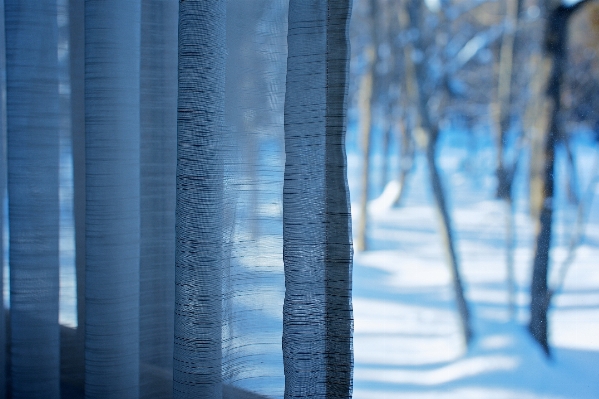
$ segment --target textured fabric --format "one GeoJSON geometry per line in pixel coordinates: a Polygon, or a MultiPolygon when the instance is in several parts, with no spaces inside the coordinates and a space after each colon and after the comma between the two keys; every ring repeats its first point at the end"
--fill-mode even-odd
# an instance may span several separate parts
{"type": "Polygon", "coordinates": [[[37,32],[6,40],[8,54],[30,54],[21,60],[33,68],[8,69],[9,153],[11,316],[11,357],[2,363],[11,367],[8,393],[11,397],[252,399],[313,398],[350,398],[352,389],[351,232],[344,146],[348,56],[347,29],[349,1],[281,0],[71,0],[24,2],[7,2],[7,33],[26,28],[37,32]],[[59,222],[58,103],[71,96],[70,115],[62,114],[61,127],[71,125],[72,141],[60,156],[63,218],[59,222]],[[51,230],[47,221],[55,222],[52,261],[41,261],[36,251],[45,247],[21,240],[20,231],[33,231],[40,236],[51,230]],[[58,264],[71,281],[60,281],[60,287],[71,287],[75,279],[70,264],[73,243],[76,251],[76,299],[60,295],[60,327],[58,323],[58,264]],[[40,22],[50,8],[52,23],[70,31],[69,43],[58,35],[58,65],[45,63],[57,55],[56,35],[38,33],[50,26],[40,22]],[[45,132],[36,137],[10,134],[20,123],[45,132]],[[38,49],[49,59],[31,57],[38,49]],[[53,191],[52,201],[37,194],[53,191]],[[58,253],[58,226],[63,253],[58,253]],[[64,194],[71,183],[75,193],[64,194]]]}
{"type": "Polygon", "coordinates": [[[352,255],[349,210],[349,203],[344,150],[345,116],[345,99],[347,92],[347,58],[348,50],[347,27],[350,6],[349,2],[317,0],[290,0],[289,10],[287,81],[285,103],[285,145],[286,157],[284,195],[283,199],[285,284],[283,347],[285,371],[285,398],[347,398],[351,396],[352,353],[351,348],[352,321],[351,310],[351,261],[352,255]]]}
{"type": "MultiPolygon", "coordinates": [[[[0,287],[4,287],[4,255],[5,251],[4,244],[4,225],[5,227],[4,209],[6,186],[6,104],[4,96],[0,96],[0,196],[0,202],[2,205],[2,212],[0,212],[0,254],[2,254],[2,260],[0,263],[0,287]]],[[[6,93],[6,56],[5,47],[6,43],[5,38],[4,0],[0,0],[0,93],[6,93]]],[[[6,350],[0,351],[0,392],[6,393],[6,350]]],[[[0,317],[0,348],[6,348],[6,317],[0,317]]],[[[0,308],[3,313],[5,308],[4,299],[4,295],[0,295],[0,308]]]]}
{"type": "Polygon", "coordinates": [[[199,398],[214,399],[222,397],[222,338],[223,194],[223,161],[221,147],[224,122],[225,44],[225,22],[226,4],[224,0],[186,0],[179,4],[179,54],[177,167],[175,305],[174,366],[174,398],[199,398]]]}
{"type": "Polygon", "coordinates": [[[85,369],[85,393],[87,398],[137,398],[139,394],[139,322],[140,192],[140,91],[140,2],[131,0],[86,0],[85,7],[86,198],[85,369]]]}
{"type": "Polygon", "coordinates": [[[81,354],[79,361],[82,370],[85,309],[85,181],[86,177],[85,170],[85,94],[84,90],[85,76],[85,34],[84,23],[85,17],[84,6],[85,0],[68,0],[69,40],[68,44],[69,54],[69,68],[71,139],[71,148],[73,168],[73,201],[74,237],[77,296],[76,304],[78,325],[77,329],[79,353],[81,354]]]}
{"type": "Polygon", "coordinates": [[[143,0],[142,4],[141,25],[140,114],[141,137],[140,170],[141,223],[140,264],[140,398],[171,398],[173,391],[172,382],[173,354],[175,227],[176,118],[177,84],[177,40],[178,0],[143,0]]]}
{"type": "Polygon", "coordinates": [[[223,272],[223,369],[224,397],[242,397],[249,392],[271,398],[282,398],[284,393],[284,377],[281,346],[284,275],[282,257],[282,193],[284,166],[283,110],[285,90],[287,15],[287,0],[229,0],[227,6],[227,49],[225,93],[225,140],[222,146],[224,153],[224,227],[225,262],[223,272]]]}
{"type": "Polygon", "coordinates": [[[349,21],[351,10],[351,0],[339,1],[328,0],[326,55],[327,59],[326,108],[326,159],[325,163],[326,187],[326,264],[325,262],[327,306],[326,314],[327,398],[350,398],[352,393],[353,349],[352,343],[353,321],[351,301],[352,273],[352,262],[353,254],[349,190],[347,178],[345,143],[349,73],[349,21]]]}
{"type": "Polygon", "coordinates": [[[10,353],[12,398],[59,398],[59,337],[58,314],[59,276],[59,221],[58,178],[59,134],[57,47],[57,7],[55,1],[44,0],[18,1],[5,1],[7,82],[7,141],[10,236],[10,353]]]}
{"type": "Polygon", "coordinates": [[[285,105],[285,147],[286,155],[284,192],[283,197],[285,288],[283,346],[285,373],[285,398],[326,398],[326,321],[325,241],[326,235],[324,217],[326,212],[325,189],[326,72],[326,22],[327,12],[326,1],[318,0],[301,1],[290,1],[289,10],[287,78],[285,105]]]}

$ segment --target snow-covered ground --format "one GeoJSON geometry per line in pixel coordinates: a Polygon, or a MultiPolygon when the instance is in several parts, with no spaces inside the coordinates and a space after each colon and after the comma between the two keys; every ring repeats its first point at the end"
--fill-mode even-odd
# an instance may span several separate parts
{"type": "MultiPolygon", "coordinates": [[[[467,137],[454,132],[451,137],[445,137],[439,155],[449,199],[467,298],[471,311],[475,337],[469,350],[465,350],[460,334],[448,269],[446,265],[424,159],[417,158],[416,167],[408,182],[406,195],[400,207],[385,207],[385,201],[378,201],[371,208],[368,235],[369,251],[355,253],[353,281],[353,296],[355,325],[354,346],[355,354],[354,399],[415,398],[489,399],[599,398],[599,199],[592,206],[585,235],[566,278],[563,290],[555,296],[550,311],[550,342],[554,355],[548,361],[526,331],[533,250],[533,224],[527,212],[525,161],[516,180],[516,235],[515,260],[517,287],[517,316],[515,321],[509,318],[504,242],[506,205],[494,199],[493,148],[485,138],[475,139],[476,149],[468,152],[467,137]]],[[[561,164],[558,173],[558,191],[551,273],[551,282],[555,281],[566,254],[566,248],[575,225],[576,209],[565,200],[562,180],[563,172],[561,164]]],[[[596,148],[583,137],[576,145],[582,186],[586,187],[591,177],[596,148]]],[[[348,156],[354,227],[358,219],[360,156],[350,148],[348,156]]],[[[375,185],[380,156],[373,159],[375,185]]],[[[372,189],[376,195],[383,189],[372,189]]]]}

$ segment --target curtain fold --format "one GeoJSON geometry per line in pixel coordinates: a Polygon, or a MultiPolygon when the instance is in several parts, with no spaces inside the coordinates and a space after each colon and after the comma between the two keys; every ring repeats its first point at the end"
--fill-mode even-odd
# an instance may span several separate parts
{"type": "Polygon", "coordinates": [[[222,398],[222,322],[223,202],[223,160],[221,147],[224,123],[224,112],[226,24],[226,2],[222,0],[187,0],[179,3],[178,66],[177,167],[175,294],[174,376],[174,398],[222,398]]]}
{"type": "Polygon", "coordinates": [[[85,154],[85,93],[84,89],[85,83],[85,31],[84,27],[85,13],[84,8],[85,0],[68,0],[69,42],[68,41],[69,52],[70,119],[71,123],[71,149],[73,169],[73,212],[75,239],[75,268],[77,292],[77,344],[80,354],[79,365],[82,373],[83,365],[83,347],[85,320],[85,214],[86,207],[85,200],[85,154]]]}
{"type": "Polygon", "coordinates": [[[289,10],[287,81],[285,103],[285,149],[286,157],[283,202],[285,285],[283,348],[285,371],[285,398],[347,398],[351,396],[352,384],[352,351],[351,270],[352,256],[349,202],[344,147],[345,122],[348,70],[348,24],[350,5],[349,1],[303,0],[290,0],[289,10]]]}
{"type": "Polygon", "coordinates": [[[76,317],[71,323],[77,326],[75,330],[63,328],[61,338],[61,394],[63,398],[77,398],[83,396],[85,375],[84,357],[85,319],[85,214],[86,210],[85,195],[85,181],[86,177],[85,168],[85,94],[84,90],[85,74],[85,53],[84,6],[85,0],[68,0],[68,85],[70,89],[69,98],[70,138],[70,147],[72,167],[72,185],[73,189],[72,212],[74,236],[74,264],[76,295],[75,299],[76,317]]]}
{"type": "Polygon", "coordinates": [[[222,145],[224,161],[224,229],[225,261],[223,267],[223,397],[236,397],[251,392],[260,397],[282,398],[284,389],[284,375],[281,351],[282,311],[284,292],[284,277],[282,257],[282,193],[284,166],[284,152],[283,111],[285,87],[287,0],[228,0],[227,5],[227,48],[225,88],[225,138],[222,145]]]}
{"type": "MultiPolygon", "coordinates": [[[[0,287],[4,287],[4,270],[5,266],[4,257],[5,246],[4,243],[5,233],[4,229],[5,223],[5,219],[4,206],[6,198],[7,171],[6,152],[6,54],[5,50],[6,46],[4,10],[4,0],[0,0],[0,203],[2,207],[0,214],[0,252],[2,261],[0,263],[0,287]]],[[[6,339],[6,318],[4,312],[5,306],[4,295],[0,295],[0,308],[2,311],[0,318],[0,398],[4,397],[6,390],[6,339]]]]}
{"type": "Polygon", "coordinates": [[[58,186],[59,128],[57,42],[57,3],[49,0],[16,1],[5,1],[6,55],[7,156],[10,235],[10,335],[11,393],[13,398],[58,398],[60,394],[59,383],[60,362],[59,351],[58,301],[59,291],[59,209],[58,186]]]}
{"type": "Polygon", "coordinates": [[[177,90],[177,46],[178,2],[174,0],[143,0],[141,11],[140,125],[140,197],[141,201],[140,218],[141,237],[140,246],[140,398],[172,398],[172,390],[174,316],[175,202],[177,90]]]}
{"type": "Polygon", "coordinates": [[[86,398],[139,398],[139,327],[140,191],[140,27],[141,9],[140,2],[132,0],[85,0],[85,73],[86,167],[86,261],[85,304],[85,392],[86,398]]]}
{"type": "Polygon", "coordinates": [[[7,395],[16,398],[193,398],[220,399],[351,398],[352,391],[351,223],[346,175],[345,139],[349,50],[347,31],[351,2],[347,0],[69,0],[68,15],[52,0],[4,0],[7,62],[7,155],[10,243],[9,357],[1,364],[9,369],[7,395]],[[61,96],[70,91],[70,109],[73,197],[59,198],[60,169],[59,160],[59,71],[58,26],[67,17],[70,85],[60,84],[61,96]],[[59,236],[64,249],[73,244],[76,252],[77,310],[67,325],[59,325],[59,267],[59,236]],[[59,201],[73,201],[73,219],[59,220],[59,201]],[[74,243],[62,230],[75,228],[74,243]]]}
{"type": "Polygon", "coordinates": [[[349,398],[352,393],[353,349],[352,343],[353,317],[351,300],[353,252],[349,190],[347,178],[347,165],[345,147],[345,141],[347,114],[347,100],[349,80],[349,23],[351,11],[351,0],[328,2],[326,48],[327,75],[326,88],[326,119],[325,142],[326,214],[324,223],[326,227],[326,293],[327,297],[326,310],[327,398],[349,398]]]}
{"type": "Polygon", "coordinates": [[[326,250],[326,229],[323,221],[326,213],[325,156],[326,102],[326,36],[327,2],[321,0],[295,1],[291,0],[289,5],[288,34],[288,55],[285,106],[285,174],[283,194],[283,251],[285,271],[285,298],[283,314],[283,349],[285,372],[285,398],[326,398],[326,276],[325,272],[326,250]]]}

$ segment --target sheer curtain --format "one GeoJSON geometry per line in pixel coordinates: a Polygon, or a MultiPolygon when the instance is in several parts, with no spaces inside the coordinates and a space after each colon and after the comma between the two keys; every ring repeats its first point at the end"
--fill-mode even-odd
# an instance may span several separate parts
{"type": "Polygon", "coordinates": [[[1,34],[2,102],[0,183],[7,196],[6,229],[9,233],[7,252],[6,325],[0,323],[0,337],[6,345],[0,373],[0,392],[11,398],[351,398],[352,385],[351,232],[344,146],[349,49],[347,32],[351,5],[349,0],[68,0],[68,13],[58,5],[67,0],[4,0],[1,34]],[[70,140],[66,157],[60,150],[60,126],[69,126],[70,140]],[[63,109],[59,97],[68,95],[70,106],[63,109]],[[68,35],[60,35],[64,21],[68,21],[68,35]],[[69,82],[59,80],[67,67],[69,82]],[[75,257],[63,256],[72,246],[75,257]],[[63,294],[75,286],[73,298],[63,294]]]}

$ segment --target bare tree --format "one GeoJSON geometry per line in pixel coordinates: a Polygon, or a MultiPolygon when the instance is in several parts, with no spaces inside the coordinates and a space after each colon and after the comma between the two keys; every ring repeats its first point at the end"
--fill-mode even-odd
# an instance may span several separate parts
{"type": "Polygon", "coordinates": [[[379,61],[380,32],[377,26],[379,15],[379,0],[369,0],[370,12],[370,43],[365,52],[367,63],[360,90],[360,110],[362,114],[360,120],[360,134],[362,141],[362,165],[361,188],[359,216],[359,221],[357,232],[356,249],[362,251],[367,249],[368,200],[369,198],[370,176],[370,156],[373,124],[372,117],[373,109],[376,105],[376,97],[373,92],[380,87],[380,76],[375,69],[379,61]]]}
{"type": "Polygon", "coordinates": [[[583,0],[575,4],[568,6],[560,4],[552,8],[548,15],[545,29],[544,44],[545,59],[543,61],[549,70],[548,77],[545,88],[546,104],[545,108],[548,124],[544,140],[543,159],[544,157],[543,186],[540,209],[536,231],[536,242],[531,289],[530,318],[528,328],[532,336],[541,346],[549,357],[550,353],[547,333],[548,329],[547,313],[550,302],[550,296],[547,282],[549,262],[549,250],[551,246],[552,224],[555,184],[554,176],[555,166],[555,150],[557,142],[563,133],[560,118],[562,86],[567,53],[566,46],[568,22],[573,13],[582,7],[589,0],[583,0]]]}
{"type": "Polygon", "coordinates": [[[498,71],[497,97],[492,105],[497,142],[497,167],[496,171],[497,181],[497,197],[505,202],[506,225],[505,236],[506,261],[508,292],[508,305],[510,318],[515,318],[515,297],[514,256],[514,242],[515,238],[512,190],[513,182],[520,154],[515,155],[508,165],[504,155],[504,149],[506,145],[506,138],[514,112],[512,108],[512,93],[514,52],[515,48],[514,43],[519,23],[519,15],[523,0],[507,0],[505,4],[505,31],[502,38],[498,66],[498,71]]]}
{"type": "MultiPolygon", "coordinates": [[[[407,4],[407,13],[408,25],[412,31],[419,32],[415,35],[414,48],[420,55],[419,56],[411,55],[410,59],[414,61],[413,66],[415,85],[414,93],[420,125],[425,135],[425,153],[429,171],[429,176],[440,224],[440,232],[442,236],[447,259],[450,267],[456,301],[461,322],[462,331],[466,345],[470,342],[472,335],[468,305],[465,298],[453,233],[452,223],[446,200],[446,196],[436,159],[436,152],[440,130],[438,121],[434,123],[430,105],[434,94],[443,96],[442,89],[433,94],[430,88],[439,89],[429,78],[430,74],[426,69],[427,65],[431,65],[430,60],[424,58],[431,50],[424,41],[424,19],[422,13],[423,3],[417,0],[409,0],[407,4]]],[[[443,101],[441,98],[436,101],[443,101]]]]}

